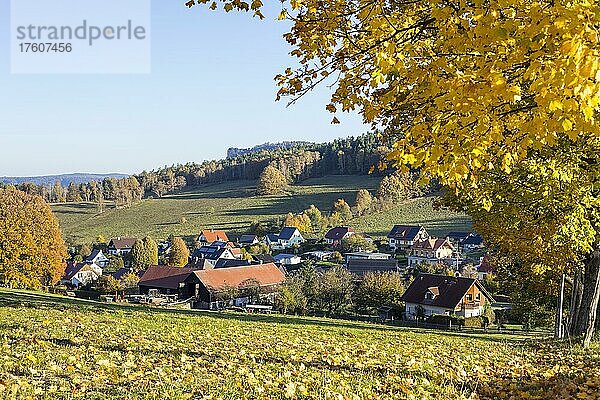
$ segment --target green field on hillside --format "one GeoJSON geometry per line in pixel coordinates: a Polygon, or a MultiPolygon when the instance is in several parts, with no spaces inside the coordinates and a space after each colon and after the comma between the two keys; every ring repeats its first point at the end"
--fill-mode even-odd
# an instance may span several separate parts
{"type": "MultiPolygon", "coordinates": [[[[59,219],[64,235],[78,242],[91,242],[101,235],[106,237],[125,236],[141,237],[148,235],[161,239],[173,234],[179,236],[195,236],[201,229],[212,228],[224,229],[234,237],[245,232],[254,220],[266,221],[284,217],[288,212],[299,212],[313,204],[327,212],[336,199],[343,198],[350,204],[354,202],[357,190],[363,188],[376,192],[380,178],[369,176],[328,176],[307,180],[291,188],[287,195],[255,197],[255,182],[239,181],[201,187],[192,191],[157,199],[147,199],[129,208],[119,209],[108,208],[103,214],[98,214],[95,205],[87,203],[53,205],[53,209],[59,219]],[[183,218],[188,221],[181,224],[183,218]]],[[[435,234],[441,235],[452,229],[470,229],[470,219],[463,215],[432,210],[430,197],[409,201],[389,211],[361,217],[349,224],[355,228],[376,237],[385,236],[394,223],[410,223],[423,224],[435,234]]]]}
{"type": "Polygon", "coordinates": [[[546,342],[526,342],[518,338],[501,340],[491,334],[475,336],[417,331],[334,320],[154,309],[102,304],[28,292],[0,290],[0,398],[11,399],[287,399],[423,399],[594,398],[600,385],[600,348],[596,345],[589,352],[546,342]]]}

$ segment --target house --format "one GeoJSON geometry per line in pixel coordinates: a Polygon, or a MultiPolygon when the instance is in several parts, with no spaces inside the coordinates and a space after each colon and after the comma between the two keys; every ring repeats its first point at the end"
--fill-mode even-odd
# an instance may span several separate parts
{"type": "Polygon", "coordinates": [[[395,272],[404,273],[405,268],[400,268],[397,259],[349,259],[345,265],[346,269],[350,272],[361,277],[369,272],[377,273],[390,272],[395,272]]]}
{"type": "Polygon", "coordinates": [[[454,252],[454,248],[448,239],[431,238],[415,242],[411,248],[408,258],[408,267],[416,267],[418,264],[427,263],[435,264],[441,262],[451,260],[454,252]]]}
{"type": "Polygon", "coordinates": [[[231,248],[227,247],[222,247],[207,245],[199,248],[194,251],[191,257],[194,262],[196,262],[203,259],[215,264],[217,260],[224,259],[233,260],[237,259],[233,253],[231,248]]]}
{"type": "Polygon", "coordinates": [[[196,271],[189,275],[184,283],[186,287],[185,292],[191,294],[196,300],[193,307],[208,309],[219,309],[230,305],[239,306],[244,306],[253,300],[252,288],[258,287],[260,302],[273,302],[276,295],[277,287],[285,281],[284,274],[273,263],[249,266],[196,271]]]}
{"type": "Polygon", "coordinates": [[[293,254],[287,254],[283,253],[277,255],[273,257],[275,261],[276,264],[287,267],[295,266],[299,265],[303,262],[302,261],[301,257],[298,256],[293,254]]]}
{"type": "Polygon", "coordinates": [[[463,240],[462,244],[464,251],[472,251],[483,248],[484,247],[483,243],[483,239],[479,234],[475,233],[471,233],[467,238],[463,240]]]}
{"type": "Polygon", "coordinates": [[[453,246],[454,246],[459,252],[462,247],[462,243],[471,233],[472,232],[460,231],[450,231],[446,236],[446,237],[453,246]]]}
{"type": "Polygon", "coordinates": [[[345,253],[346,264],[351,260],[389,260],[391,257],[391,255],[386,253],[379,253],[359,252],[355,252],[351,253],[345,253]]]}
{"type": "Polygon", "coordinates": [[[123,238],[119,237],[117,238],[111,239],[107,247],[108,253],[114,256],[124,256],[130,253],[134,244],[138,240],[135,238],[123,238]]]}
{"type": "Polygon", "coordinates": [[[255,235],[242,235],[237,243],[241,246],[249,246],[254,245],[259,243],[259,238],[255,235]]]}
{"type": "Polygon", "coordinates": [[[91,254],[83,261],[86,263],[91,264],[95,264],[101,268],[104,268],[108,266],[110,262],[110,260],[105,256],[101,250],[97,249],[93,250],[91,254]]]}
{"type": "Polygon", "coordinates": [[[65,271],[65,273],[61,282],[70,286],[75,287],[85,286],[98,280],[100,276],[102,276],[103,271],[101,267],[93,263],[82,262],[80,263],[68,262],[65,271]]]}
{"type": "Polygon", "coordinates": [[[233,243],[231,242],[219,240],[217,240],[207,245],[210,246],[222,248],[228,247],[226,248],[231,248],[235,247],[233,243]]]}
{"type": "Polygon", "coordinates": [[[284,250],[293,248],[294,246],[302,244],[305,240],[298,229],[294,227],[284,227],[277,237],[277,241],[273,241],[274,237],[270,238],[271,235],[267,235],[267,241],[270,242],[270,246],[275,250],[284,250]]]}
{"type": "Polygon", "coordinates": [[[241,248],[237,247],[231,247],[233,248],[229,248],[229,250],[234,257],[238,260],[239,260],[243,259],[244,255],[244,254],[241,248]]]}
{"type": "Polygon", "coordinates": [[[266,244],[271,247],[272,247],[278,243],[279,239],[279,236],[280,235],[271,233],[272,234],[267,234],[264,239],[266,244]]]}
{"type": "Polygon", "coordinates": [[[481,258],[481,261],[479,266],[477,267],[478,279],[483,281],[487,275],[495,275],[496,272],[492,265],[490,264],[489,260],[489,256],[486,254],[485,256],[481,258]]]}
{"type": "Polygon", "coordinates": [[[348,227],[334,227],[327,232],[325,236],[325,241],[327,245],[335,247],[339,246],[341,244],[342,240],[354,234],[356,232],[352,228],[348,227]]]}
{"type": "Polygon", "coordinates": [[[230,242],[226,234],[223,230],[214,230],[203,230],[197,239],[198,244],[201,246],[212,244],[214,242],[219,241],[230,242]]]}
{"type": "Polygon", "coordinates": [[[395,225],[387,236],[389,240],[389,247],[394,251],[401,249],[405,250],[410,248],[417,241],[428,239],[430,236],[423,226],[417,226],[395,225]]]}
{"type": "Polygon", "coordinates": [[[151,292],[167,295],[176,295],[179,299],[186,299],[192,296],[186,291],[185,280],[196,270],[195,268],[181,267],[155,266],[150,266],[140,279],[138,286],[141,294],[147,295],[151,292]]]}
{"type": "Polygon", "coordinates": [[[260,254],[256,255],[252,255],[252,258],[255,263],[258,264],[275,263],[275,259],[269,254],[260,254]]]}
{"type": "Polygon", "coordinates": [[[472,278],[427,274],[420,274],[410,285],[401,299],[406,305],[405,317],[410,320],[424,318],[436,314],[454,315],[468,317],[478,316],[483,314],[484,305],[494,303],[494,299],[478,280],[472,278]]]}
{"type": "Polygon", "coordinates": [[[158,252],[159,256],[167,256],[171,253],[172,243],[169,241],[163,241],[158,243],[158,252]]]}

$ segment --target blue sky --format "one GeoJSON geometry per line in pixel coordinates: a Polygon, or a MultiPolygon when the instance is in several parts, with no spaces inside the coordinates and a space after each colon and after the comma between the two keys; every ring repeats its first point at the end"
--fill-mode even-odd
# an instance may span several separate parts
{"type": "Polygon", "coordinates": [[[263,22],[244,14],[210,12],[202,8],[187,10],[183,0],[152,0],[152,74],[142,75],[10,75],[9,42],[10,0],[0,0],[0,144],[0,175],[15,176],[42,175],[73,172],[114,172],[133,173],[166,165],[224,157],[227,147],[245,147],[260,143],[288,140],[328,141],[334,138],[360,134],[367,130],[357,115],[343,115],[342,125],[330,125],[331,116],[325,109],[330,91],[325,86],[287,109],[285,101],[275,102],[276,86],[272,77],[294,62],[282,37],[288,23],[276,21],[277,10],[270,10],[263,22]]]}

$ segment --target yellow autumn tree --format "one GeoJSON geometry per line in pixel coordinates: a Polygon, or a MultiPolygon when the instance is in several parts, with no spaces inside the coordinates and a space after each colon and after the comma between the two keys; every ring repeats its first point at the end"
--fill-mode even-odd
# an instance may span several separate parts
{"type": "Polygon", "coordinates": [[[27,288],[38,289],[43,286],[56,284],[64,273],[67,254],[65,244],[60,231],[58,221],[47,204],[41,197],[27,194],[10,187],[0,189],[0,282],[13,288],[27,288]]]}
{"type": "MultiPolygon", "coordinates": [[[[595,152],[599,147],[600,129],[596,120],[600,101],[599,17],[600,5],[597,1],[579,0],[560,2],[545,0],[476,0],[456,2],[441,0],[414,1],[338,0],[324,2],[315,0],[283,1],[280,19],[291,20],[291,29],[285,36],[300,67],[288,68],[276,78],[280,86],[278,97],[294,101],[322,83],[331,81],[333,90],[327,109],[336,115],[333,122],[338,122],[340,112],[360,112],[365,122],[382,129],[395,143],[388,159],[399,169],[419,168],[423,183],[433,178],[447,187],[460,205],[472,214],[488,240],[496,241],[531,265],[534,272],[542,274],[552,269],[569,273],[582,272],[583,293],[576,314],[585,320],[573,333],[585,335],[584,344],[588,344],[595,324],[600,292],[600,242],[598,189],[600,173],[595,152]],[[528,236],[498,235],[485,227],[503,228],[501,213],[508,212],[513,226],[520,226],[528,236]],[[539,257],[542,248],[547,253],[539,257]]],[[[261,1],[225,0],[211,3],[213,9],[253,11],[260,18],[261,1]]],[[[189,7],[209,1],[188,1],[189,7]]]]}

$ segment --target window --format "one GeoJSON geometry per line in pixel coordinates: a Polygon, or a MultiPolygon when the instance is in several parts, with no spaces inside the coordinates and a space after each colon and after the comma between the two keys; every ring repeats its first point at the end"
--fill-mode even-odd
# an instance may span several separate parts
{"type": "Polygon", "coordinates": [[[476,296],[476,300],[479,301],[480,301],[481,297],[481,295],[479,292],[476,296]]]}
{"type": "Polygon", "coordinates": [[[473,295],[471,294],[467,294],[466,296],[466,300],[468,301],[472,301],[473,299],[473,295]]]}

